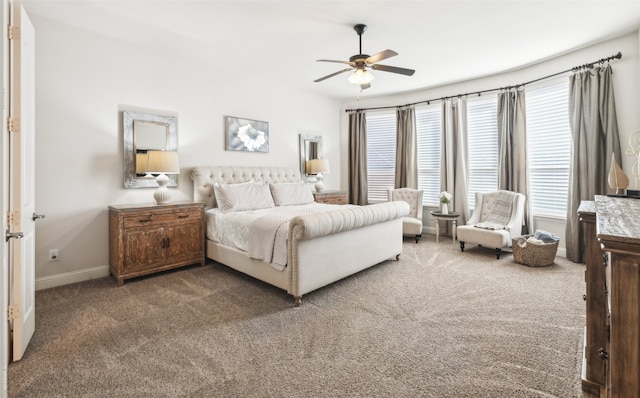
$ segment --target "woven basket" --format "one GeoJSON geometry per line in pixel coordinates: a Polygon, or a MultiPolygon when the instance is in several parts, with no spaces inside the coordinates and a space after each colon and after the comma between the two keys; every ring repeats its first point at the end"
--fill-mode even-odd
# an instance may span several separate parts
{"type": "Polygon", "coordinates": [[[535,267],[540,266],[547,266],[553,264],[556,254],[559,242],[537,244],[527,243],[525,247],[521,247],[519,243],[527,240],[527,239],[533,235],[523,235],[518,237],[512,238],[512,249],[515,262],[526,265],[535,267]]]}

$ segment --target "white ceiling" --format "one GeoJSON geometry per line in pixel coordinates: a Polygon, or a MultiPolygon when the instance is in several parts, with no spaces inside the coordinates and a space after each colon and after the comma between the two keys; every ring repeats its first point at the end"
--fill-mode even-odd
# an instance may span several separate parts
{"type": "Polygon", "coordinates": [[[528,1],[304,1],[230,1],[142,0],[138,1],[54,0],[23,0],[27,13],[182,56],[194,57],[210,64],[212,73],[229,74],[268,79],[344,100],[358,94],[358,87],[347,82],[348,72],[316,84],[313,80],[345,68],[341,64],[315,62],[319,59],[348,60],[350,56],[358,53],[358,37],[352,26],[360,22],[369,26],[363,37],[363,53],[371,55],[390,48],[400,54],[379,63],[413,69],[417,72],[411,77],[373,70],[376,78],[364,95],[373,96],[421,89],[492,74],[528,65],[601,41],[637,30],[640,25],[640,1],[552,1],[548,0],[528,1]]]}

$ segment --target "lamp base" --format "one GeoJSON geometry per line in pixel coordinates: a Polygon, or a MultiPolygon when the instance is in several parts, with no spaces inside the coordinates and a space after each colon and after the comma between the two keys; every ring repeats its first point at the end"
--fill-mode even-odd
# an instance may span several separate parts
{"type": "Polygon", "coordinates": [[[316,176],[317,181],[314,187],[316,192],[320,192],[324,190],[325,188],[325,186],[323,182],[323,175],[322,173],[318,173],[316,176]]]}
{"type": "Polygon", "coordinates": [[[171,192],[167,186],[170,180],[165,174],[160,174],[156,179],[157,184],[158,182],[159,187],[154,193],[154,199],[157,204],[165,204],[169,202],[172,196],[171,192]]]}

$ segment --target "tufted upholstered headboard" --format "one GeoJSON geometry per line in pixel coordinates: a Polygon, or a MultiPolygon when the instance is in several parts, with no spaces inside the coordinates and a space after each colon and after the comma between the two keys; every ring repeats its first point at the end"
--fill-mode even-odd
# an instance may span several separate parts
{"type": "Polygon", "coordinates": [[[213,188],[214,183],[219,183],[230,184],[251,181],[267,183],[302,182],[301,177],[300,170],[296,168],[274,167],[251,167],[229,166],[199,166],[193,168],[191,174],[191,178],[194,182],[193,199],[198,202],[205,202],[205,208],[216,207],[216,203],[213,188]]]}

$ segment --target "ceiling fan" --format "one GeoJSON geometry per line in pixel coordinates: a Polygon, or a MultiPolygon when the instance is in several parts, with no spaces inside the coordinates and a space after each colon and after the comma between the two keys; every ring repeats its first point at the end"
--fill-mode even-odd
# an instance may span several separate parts
{"type": "Polygon", "coordinates": [[[359,37],[359,53],[350,57],[349,61],[330,60],[322,59],[316,61],[321,62],[330,62],[348,64],[350,67],[317,79],[313,82],[319,82],[342,73],[353,70],[353,72],[348,79],[351,83],[360,85],[361,90],[369,88],[371,81],[375,78],[366,68],[411,76],[414,74],[415,70],[385,65],[378,64],[378,62],[399,54],[388,49],[371,56],[362,53],[362,34],[366,31],[367,26],[363,24],[358,24],[353,27],[359,37]]]}

